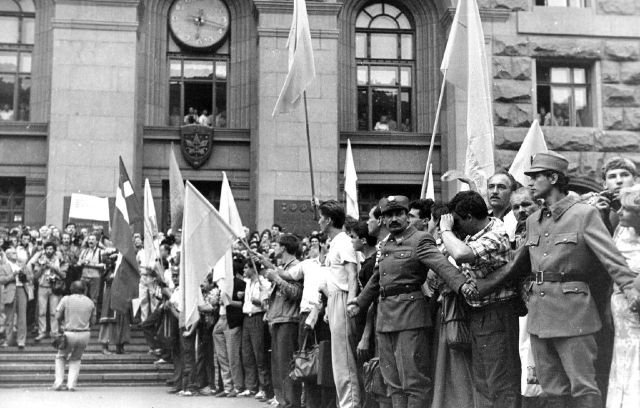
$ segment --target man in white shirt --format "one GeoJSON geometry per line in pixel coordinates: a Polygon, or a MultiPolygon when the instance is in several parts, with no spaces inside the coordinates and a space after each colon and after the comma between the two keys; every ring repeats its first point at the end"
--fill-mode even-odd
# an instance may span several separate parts
{"type": "Polygon", "coordinates": [[[336,200],[328,200],[319,206],[320,217],[318,222],[322,231],[329,237],[329,248],[324,265],[328,268],[327,279],[328,296],[327,313],[331,334],[332,360],[334,378],[336,385],[338,407],[343,408],[359,407],[361,402],[360,385],[356,361],[356,350],[358,342],[357,333],[354,320],[347,316],[347,303],[357,296],[357,257],[350,238],[342,229],[345,219],[345,213],[343,208],[336,200]]]}

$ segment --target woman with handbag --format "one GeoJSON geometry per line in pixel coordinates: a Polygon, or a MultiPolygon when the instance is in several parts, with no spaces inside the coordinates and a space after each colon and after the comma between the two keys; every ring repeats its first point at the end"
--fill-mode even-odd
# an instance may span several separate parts
{"type": "Polygon", "coordinates": [[[86,289],[83,281],[76,281],[71,284],[70,295],[63,297],[58,306],[56,313],[56,318],[59,324],[59,332],[61,336],[65,336],[66,340],[61,342],[64,347],[59,348],[55,361],[55,381],[51,389],[57,391],[67,390],[75,391],[80,370],[81,358],[90,338],[90,326],[95,323],[96,315],[95,305],[84,293],[86,289]],[[65,369],[65,361],[69,361],[69,370],[66,387],[63,385],[65,369]]]}
{"type": "Polygon", "coordinates": [[[31,269],[19,264],[17,252],[14,247],[8,247],[5,252],[7,262],[0,267],[0,285],[3,291],[2,299],[6,317],[5,324],[5,334],[6,338],[0,347],[8,347],[11,336],[13,332],[14,326],[17,326],[17,345],[20,350],[24,349],[27,335],[27,305],[28,301],[32,300],[34,295],[32,282],[34,277],[31,269]]]}

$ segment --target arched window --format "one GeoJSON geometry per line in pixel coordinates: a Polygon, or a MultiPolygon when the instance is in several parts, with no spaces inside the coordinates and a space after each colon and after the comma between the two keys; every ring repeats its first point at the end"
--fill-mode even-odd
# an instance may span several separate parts
{"type": "Polygon", "coordinates": [[[29,107],[31,83],[31,58],[33,47],[35,27],[35,8],[32,0],[0,0],[0,121],[29,121],[29,107]]]}
{"type": "Polygon", "coordinates": [[[413,131],[413,85],[415,70],[414,42],[415,32],[414,26],[408,15],[396,6],[386,3],[373,3],[362,9],[356,18],[356,45],[358,124],[358,130],[403,131],[413,131]]]}

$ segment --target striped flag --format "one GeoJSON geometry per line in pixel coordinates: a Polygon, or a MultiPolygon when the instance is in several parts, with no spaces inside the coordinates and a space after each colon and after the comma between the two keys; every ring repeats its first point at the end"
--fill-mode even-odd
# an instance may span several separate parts
{"type": "Polygon", "coordinates": [[[357,180],[358,180],[356,172],[351,148],[350,139],[348,139],[345,162],[344,175],[344,188],[346,199],[346,215],[350,216],[359,221],[359,213],[357,193],[357,180]]]}
{"type": "Polygon", "coordinates": [[[145,178],[144,195],[144,255],[142,258],[142,265],[151,268],[155,266],[156,259],[158,255],[159,246],[158,235],[158,228],[155,207],[151,190],[149,180],[145,178]]]}
{"type": "Polygon", "coordinates": [[[142,214],[139,202],[135,193],[121,157],[119,161],[120,175],[116,192],[115,207],[113,213],[111,230],[112,234],[112,242],[122,255],[121,261],[117,267],[111,291],[111,300],[112,308],[123,313],[128,313],[131,299],[138,298],[139,270],[132,238],[132,228],[135,223],[142,221],[142,214]]]}
{"type": "Polygon", "coordinates": [[[494,139],[493,114],[489,84],[489,73],[485,48],[483,29],[477,5],[475,0],[459,0],[444,54],[441,69],[446,80],[450,83],[466,92],[467,99],[466,110],[466,127],[467,141],[464,174],[473,181],[482,193],[486,191],[487,179],[495,172],[494,159],[494,139]]]}
{"type": "Polygon", "coordinates": [[[313,51],[305,0],[294,0],[294,5],[293,18],[287,44],[288,48],[288,73],[280,93],[272,114],[275,118],[277,114],[290,112],[297,107],[302,99],[304,91],[311,83],[315,77],[315,71],[313,51]]]}

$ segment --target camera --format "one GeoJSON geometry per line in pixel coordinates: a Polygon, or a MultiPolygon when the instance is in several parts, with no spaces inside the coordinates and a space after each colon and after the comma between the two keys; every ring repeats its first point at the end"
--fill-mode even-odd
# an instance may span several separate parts
{"type": "Polygon", "coordinates": [[[600,191],[599,195],[606,198],[610,201],[610,206],[611,210],[616,211],[620,210],[621,206],[622,206],[619,198],[617,194],[608,190],[605,190],[601,192],[600,191]]]}

